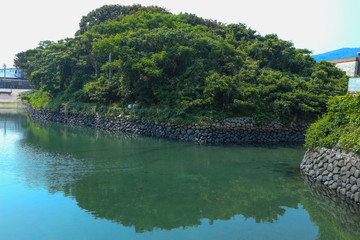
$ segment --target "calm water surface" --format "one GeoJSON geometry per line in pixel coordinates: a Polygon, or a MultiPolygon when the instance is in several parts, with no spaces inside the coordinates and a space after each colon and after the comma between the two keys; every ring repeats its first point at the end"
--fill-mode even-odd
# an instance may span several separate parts
{"type": "Polygon", "coordinates": [[[25,114],[0,111],[0,239],[167,239],[350,239],[360,239],[360,221],[359,214],[351,212],[337,204],[331,199],[312,191],[299,174],[298,167],[305,151],[302,146],[286,147],[201,146],[194,144],[123,135],[117,135],[92,129],[76,128],[53,124],[30,123],[25,114]]]}

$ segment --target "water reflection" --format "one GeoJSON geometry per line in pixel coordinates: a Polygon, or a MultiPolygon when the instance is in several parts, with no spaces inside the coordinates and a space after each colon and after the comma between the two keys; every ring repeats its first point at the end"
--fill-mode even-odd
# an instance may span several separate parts
{"type": "Polygon", "coordinates": [[[79,206],[97,217],[120,223],[125,226],[134,226],[137,232],[151,231],[155,228],[170,230],[175,228],[201,225],[201,219],[218,220],[227,220],[240,213],[246,218],[253,218],[257,222],[274,222],[285,213],[285,207],[294,208],[298,207],[302,182],[298,181],[296,160],[303,152],[302,148],[285,148],[273,149],[265,148],[198,146],[191,144],[156,140],[125,135],[112,136],[111,134],[82,128],[51,127],[31,124],[25,134],[22,143],[29,157],[22,164],[28,166],[37,166],[37,168],[24,168],[27,182],[34,182],[33,186],[44,185],[51,192],[61,191],[77,200],[79,206]],[[39,157],[38,149],[49,155],[39,157]]]}
{"type": "Polygon", "coordinates": [[[311,219],[314,222],[319,226],[319,232],[318,239],[360,239],[360,206],[350,201],[346,201],[343,195],[338,194],[335,192],[330,190],[319,183],[315,182],[307,177],[303,176],[305,186],[308,190],[302,199],[303,206],[310,213],[311,219]]]}
{"type": "Polygon", "coordinates": [[[64,191],[68,194],[75,197],[80,207],[89,211],[97,217],[114,221],[126,226],[135,226],[136,232],[151,231],[155,228],[170,230],[174,228],[200,225],[201,219],[205,218],[211,221],[220,219],[227,220],[235,215],[240,214],[247,218],[255,218],[257,222],[272,222],[285,213],[284,206],[296,208],[300,197],[288,187],[291,183],[280,185],[281,190],[274,192],[273,184],[282,183],[275,180],[261,186],[248,180],[246,175],[239,175],[238,170],[235,166],[231,169],[225,169],[215,164],[202,170],[200,174],[189,171],[170,171],[164,172],[158,169],[150,168],[145,168],[141,171],[116,173],[97,172],[77,182],[64,191]],[[226,174],[220,173],[225,170],[226,174]]]}
{"type": "Polygon", "coordinates": [[[6,136],[6,131],[11,130],[18,130],[27,128],[29,124],[26,118],[26,113],[23,111],[15,109],[0,109],[0,129],[2,130],[1,134],[6,136]]]}
{"type": "MultiPolygon", "coordinates": [[[[240,215],[247,219],[253,219],[257,223],[275,223],[286,214],[287,209],[297,209],[300,205],[309,213],[310,219],[319,229],[318,239],[359,239],[359,216],[356,209],[352,212],[347,210],[346,206],[334,202],[333,198],[325,197],[324,191],[313,187],[312,183],[305,182],[299,175],[298,166],[304,153],[303,147],[238,147],[198,146],[186,143],[165,141],[104,132],[91,129],[66,127],[54,124],[28,123],[23,115],[18,119],[10,120],[21,129],[22,138],[19,143],[21,147],[18,154],[26,157],[17,159],[20,180],[30,188],[35,189],[43,188],[52,193],[60,192],[76,201],[78,206],[99,219],[104,219],[127,226],[134,227],[136,232],[153,231],[157,229],[169,230],[196,226],[200,226],[206,219],[211,223],[217,220],[228,220],[240,215]]],[[[0,123],[4,121],[3,115],[0,115],[0,123]]]]}

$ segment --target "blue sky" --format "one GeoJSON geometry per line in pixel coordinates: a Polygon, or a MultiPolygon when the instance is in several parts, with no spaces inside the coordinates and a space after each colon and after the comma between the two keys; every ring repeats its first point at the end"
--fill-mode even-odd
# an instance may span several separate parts
{"type": "Polygon", "coordinates": [[[41,40],[49,40],[56,41],[68,37],[72,37],[78,28],[78,24],[82,16],[95,9],[107,4],[115,4],[130,5],[135,3],[145,5],[157,5],[165,8],[174,13],[186,12],[193,13],[201,17],[220,21],[224,23],[243,23],[262,34],[276,33],[281,38],[293,42],[296,48],[306,48],[317,54],[345,47],[360,47],[360,35],[359,18],[360,0],[223,0],[219,1],[211,0],[123,0],[119,1],[109,0],[13,0],[2,3],[0,14],[1,29],[2,29],[0,49],[0,65],[12,66],[14,55],[19,52],[36,47],[41,40]]]}

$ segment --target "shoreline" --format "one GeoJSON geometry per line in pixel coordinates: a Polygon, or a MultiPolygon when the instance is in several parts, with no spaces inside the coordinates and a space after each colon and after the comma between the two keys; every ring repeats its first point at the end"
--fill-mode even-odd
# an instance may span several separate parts
{"type": "Polygon", "coordinates": [[[0,88],[0,97],[0,109],[17,109],[21,108],[24,109],[25,107],[24,105],[19,98],[19,95],[23,93],[24,92],[31,90],[32,89],[10,89],[0,88]],[[10,93],[11,91],[11,94],[8,94],[8,92],[10,93]]]}
{"type": "Polygon", "coordinates": [[[212,126],[204,126],[177,124],[162,123],[147,121],[121,119],[119,118],[100,117],[68,113],[54,112],[43,110],[35,109],[27,105],[26,109],[31,120],[35,120],[55,122],[71,125],[89,127],[97,129],[102,129],[116,132],[120,132],[151,137],[190,142],[198,144],[232,144],[236,145],[251,144],[304,143],[304,139],[305,129],[291,128],[278,128],[266,127],[262,128],[246,127],[230,128],[232,127],[220,126],[216,127],[212,126]]]}
{"type": "Polygon", "coordinates": [[[315,149],[308,149],[304,156],[304,157],[300,166],[300,173],[321,184],[325,187],[341,195],[346,199],[354,202],[360,205],[360,157],[353,152],[345,152],[337,148],[326,148],[323,147],[315,149]]]}

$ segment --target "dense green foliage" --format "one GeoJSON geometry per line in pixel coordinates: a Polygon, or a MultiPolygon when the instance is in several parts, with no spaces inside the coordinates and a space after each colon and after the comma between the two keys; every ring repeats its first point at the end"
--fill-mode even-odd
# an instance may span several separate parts
{"type": "Polygon", "coordinates": [[[47,41],[41,42],[38,48],[19,53],[15,60],[15,65],[26,70],[26,74],[37,90],[48,93],[52,101],[46,106],[53,110],[84,112],[94,111],[107,115],[129,114],[135,117],[171,121],[194,121],[245,115],[254,117],[258,120],[267,120],[277,117],[289,122],[298,118],[313,118],[325,110],[328,96],[344,94],[346,90],[347,79],[345,74],[327,62],[315,63],[308,50],[294,48],[292,43],[280,39],[275,35],[260,36],[242,24],[232,24],[226,25],[213,21],[203,19],[191,14],[172,15],[161,8],[134,6],[127,7],[115,5],[105,6],[90,13],[81,20],[80,28],[75,38],[62,40],[56,43],[47,41]],[[125,108],[130,104],[137,104],[133,111],[125,108]],[[111,53],[111,64],[108,60],[111,53]]]}
{"type": "Polygon", "coordinates": [[[306,147],[312,148],[321,147],[334,147],[334,146],[346,149],[352,149],[355,153],[360,153],[360,95],[353,97],[349,95],[341,96],[330,98],[328,105],[328,112],[319,120],[310,126],[306,135],[306,147]]]}
{"type": "Polygon", "coordinates": [[[29,92],[25,92],[20,96],[24,101],[24,99],[27,100],[28,104],[36,108],[43,108],[48,106],[50,99],[50,97],[48,93],[43,91],[27,91],[29,92]]]}
{"type": "Polygon", "coordinates": [[[164,8],[156,7],[157,6],[144,7],[140,5],[125,6],[119,5],[106,5],[98,9],[92,11],[85,16],[83,16],[79,24],[80,28],[75,35],[80,35],[91,29],[93,26],[98,25],[105,22],[112,21],[119,21],[128,15],[136,14],[140,14],[141,12],[164,13],[164,14],[168,13],[164,8]]]}

